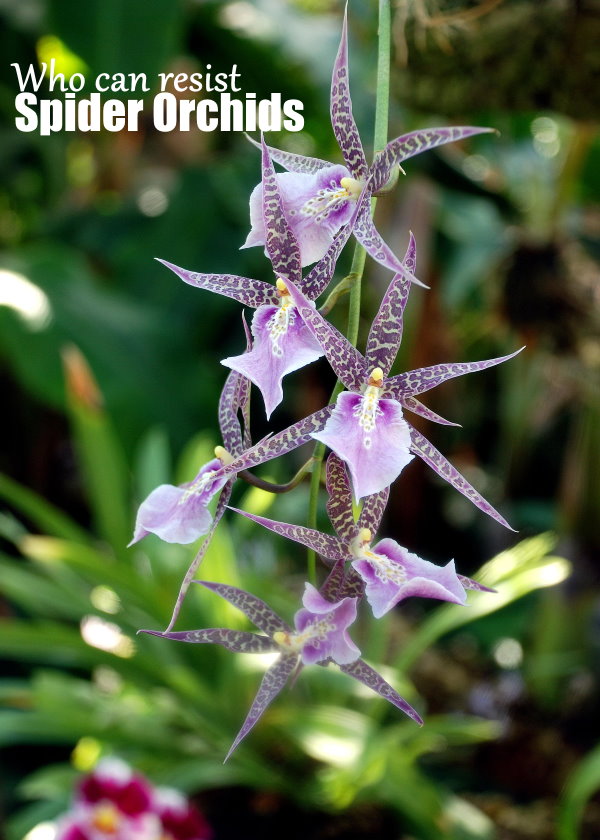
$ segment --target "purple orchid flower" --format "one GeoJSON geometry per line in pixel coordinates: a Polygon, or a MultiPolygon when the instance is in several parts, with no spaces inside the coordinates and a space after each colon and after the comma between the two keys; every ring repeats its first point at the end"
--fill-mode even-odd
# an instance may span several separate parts
{"type": "Polygon", "coordinates": [[[323,292],[331,280],[337,259],[350,234],[350,229],[340,231],[330,243],[326,253],[317,265],[303,279],[299,245],[286,217],[278,184],[268,150],[263,141],[262,150],[262,180],[263,186],[261,207],[267,250],[276,278],[276,284],[233,275],[203,274],[186,270],[163,260],[159,260],[190,285],[227,296],[256,309],[252,324],[254,342],[252,351],[222,360],[222,364],[236,370],[255,384],[262,392],[268,419],[283,398],[281,382],[285,375],[319,358],[323,353],[321,347],[299,317],[287,291],[287,282],[292,281],[300,287],[309,301],[313,301],[323,292]]]}
{"type": "MultiPolygon", "coordinates": [[[[373,259],[395,272],[402,273],[402,264],[381,238],[371,220],[370,199],[388,184],[396,168],[409,158],[444,144],[482,133],[493,132],[491,128],[460,126],[421,129],[395,138],[379,151],[369,168],[353,115],[350,95],[347,40],[347,16],[345,12],[340,44],[332,74],[330,109],[333,130],[346,166],[332,164],[320,159],[269,148],[273,160],[289,170],[277,176],[285,210],[300,247],[302,265],[308,265],[320,259],[339,230],[347,225],[352,226],[354,235],[373,259]]],[[[250,201],[251,230],[243,247],[262,245],[266,240],[265,222],[261,215],[261,200],[263,184],[259,184],[252,193],[250,201]]]]}
{"type": "Polygon", "coordinates": [[[226,757],[225,762],[258,721],[266,709],[283,688],[292,674],[308,664],[326,666],[331,662],[336,662],[342,671],[356,679],[387,700],[421,725],[422,720],[415,710],[370,666],[360,658],[360,652],[347,635],[347,628],[356,618],[356,599],[347,597],[336,601],[329,601],[310,584],[306,584],[302,608],[295,615],[295,630],[291,627],[264,602],[248,592],[225,584],[196,581],[225,599],[243,612],[264,635],[249,632],[216,628],[163,633],[149,630],[139,631],[172,640],[202,644],[218,644],[233,652],[252,653],[279,652],[280,656],[265,674],[249,712],[226,757]]]}
{"type": "Polygon", "coordinates": [[[351,489],[346,467],[339,457],[331,452],[327,461],[328,514],[338,536],[329,535],[307,527],[278,522],[233,508],[237,512],[268,529],[306,546],[322,556],[326,564],[334,566],[325,586],[332,597],[366,597],[376,618],[381,617],[400,601],[412,596],[433,598],[463,605],[467,602],[465,590],[493,591],[479,583],[456,573],[453,560],[444,567],[440,567],[413,554],[392,539],[384,539],[371,548],[371,544],[379,527],[389,493],[389,487],[366,498],[357,524],[353,518],[351,489]],[[350,561],[351,569],[345,570],[346,561],[350,561]]]}
{"type": "MultiPolygon", "coordinates": [[[[334,371],[348,390],[341,393],[324,428],[313,434],[314,438],[326,444],[348,464],[356,500],[376,493],[390,484],[415,455],[419,456],[441,476],[482,510],[509,529],[508,523],[466,480],[427,439],[404,419],[403,409],[407,409],[437,423],[455,426],[420,403],[417,396],[452,378],[499,364],[513,357],[516,353],[484,361],[436,365],[389,377],[388,373],[394,361],[402,336],[402,318],[409,291],[409,284],[406,278],[398,274],[392,280],[371,327],[364,356],[353,347],[348,340],[316,311],[307,305],[301,292],[289,283],[289,292],[303,320],[319,341],[334,371]]],[[[412,235],[406,259],[409,264],[417,257],[412,235]]]]}

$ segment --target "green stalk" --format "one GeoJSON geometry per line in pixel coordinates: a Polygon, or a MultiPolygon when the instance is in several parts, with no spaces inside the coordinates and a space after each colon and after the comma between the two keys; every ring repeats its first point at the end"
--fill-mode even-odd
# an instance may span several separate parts
{"type": "MultiPolygon", "coordinates": [[[[384,148],[387,142],[389,103],[391,20],[390,0],[379,0],[378,50],[376,100],[374,128],[374,153],[384,148]]],[[[348,320],[346,334],[349,341],[356,347],[359,332],[362,278],[365,266],[366,252],[358,242],[355,247],[349,276],[353,279],[350,287],[348,320]]],[[[308,527],[316,529],[317,525],[318,501],[325,448],[324,444],[318,442],[313,453],[313,466],[311,478],[307,522],[308,527]]],[[[307,555],[308,580],[316,586],[316,553],[310,548],[307,555]]],[[[343,389],[343,384],[338,380],[329,401],[332,404],[343,389]]],[[[373,198],[371,202],[371,215],[373,216],[377,200],[373,198]]]]}

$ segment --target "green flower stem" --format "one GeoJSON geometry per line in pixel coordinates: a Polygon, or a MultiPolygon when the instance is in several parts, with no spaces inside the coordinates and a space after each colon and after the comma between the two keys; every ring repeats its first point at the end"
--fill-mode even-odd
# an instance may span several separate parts
{"type": "MultiPolygon", "coordinates": [[[[375,152],[384,148],[387,142],[389,104],[391,23],[390,0],[379,0],[378,55],[374,139],[374,148],[375,152]]],[[[349,277],[351,277],[349,308],[346,335],[349,341],[356,347],[359,332],[362,278],[365,265],[366,253],[363,247],[357,243],[354,252],[349,277]]],[[[308,527],[317,529],[318,500],[322,473],[322,464],[326,446],[319,442],[314,448],[307,521],[308,527]]],[[[308,580],[316,586],[316,553],[310,548],[307,554],[307,568],[308,580]]],[[[333,404],[344,387],[339,380],[333,391],[329,402],[333,404]]],[[[373,216],[377,200],[373,198],[371,202],[371,215],[373,216]]]]}

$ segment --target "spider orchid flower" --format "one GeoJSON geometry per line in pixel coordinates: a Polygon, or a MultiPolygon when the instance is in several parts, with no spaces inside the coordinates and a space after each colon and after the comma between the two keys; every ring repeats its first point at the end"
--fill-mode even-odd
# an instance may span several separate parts
{"type": "Polygon", "coordinates": [[[228,274],[203,274],[186,270],[163,260],[159,260],[189,285],[230,297],[256,310],[252,323],[253,346],[250,352],[221,360],[223,364],[242,374],[257,386],[262,393],[268,418],[282,400],[282,380],[285,375],[319,358],[324,352],[300,318],[287,290],[287,282],[291,280],[302,290],[308,300],[313,301],[323,292],[331,280],[337,259],[350,234],[350,228],[340,231],[330,243],[322,258],[303,279],[299,245],[286,217],[278,184],[268,150],[263,141],[262,150],[262,176],[261,215],[264,224],[266,247],[276,278],[275,284],[228,274]]]}
{"type": "MultiPolygon", "coordinates": [[[[365,357],[358,352],[343,335],[304,302],[302,293],[290,283],[289,290],[300,315],[319,341],[334,371],[348,390],[341,393],[324,428],[313,434],[314,438],[324,443],[348,464],[356,500],[383,490],[394,480],[416,454],[442,477],[483,511],[508,528],[508,523],[466,480],[422,434],[412,427],[403,416],[405,408],[436,423],[455,426],[420,403],[417,396],[452,378],[497,365],[513,357],[516,353],[484,361],[436,365],[389,377],[388,373],[395,358],[401,338],[402,317],[409,290],[408,281],[400,275],[395,275],[385,295],[368,337],[365,357]]],[[[414,254],[414,242],[412,238],[408,250],[414,254]]]]}
{"type": "Polygon", "coordinates": [[[457,574],[452,560],[443,568],[413,554],[392,539],[385,539],[371,547],[375,534],[379,527],[389,492],[388,488],[365,498],[358,522],[354,522],[350,484],[345,464],[332,451],[327,460],[328,513],[337,535],[329,535],[307,527],[278,522],[233,508],[237,512],[272,531],[313,549],[333,568],[326,585],[335,597],[349,596],[360,597],[365,596],[376,618],[381,617],[402,600],[414,596],[450,601],[462,605],[466,604],[466,589],[493,591],[471,579],[457,574]],[[348,560],[351,566],[350,570],[344,567],[348,560]]]}
{"type": "MultiPolygon", "coordinates": [[[[403,273],[402,264],[379,235],[371,220],[370,199],[387,185],[403,162],[412,157],[444,144],[494,130],[482,127],[456,126],[423,129],[396,137],[375,155],[372,165],[368,164],[353,115],[350,95],[347,40],[347,17],[345,12],[340,43],[332,74],[330,109],[333,130],[346,165],[335,165],[320,159],[269,148],[273,160],[289,171],[277,175],[285,211],[300,246],[302,265],[311,265],[325,254],[334,236],[343,226],[350,226],[356,238],[376,261],[395,272],[403,273]]],[[[265,223],[260,211],[264,182],[254,189],[250,199],[251,230],[243,247],[262,245],[266,240],[265,223]]]]}
{"type": "Polygon", "coordinates": [[[161,633],[149,630],[140,631],[172,640],[201,644],[218,644],[233,652],[252,653],[279,652],[279,657],[265,674],[249,712],[226,757],[225,762],[258,721],[269,705],[281,691],[292,674],[299,671],[304,665],[315,664],[326,666],[331,662],[338,664],[341,670],[365,685],[421,724],[420,716],[379,674],[360,658],[360,651],[348,637],[347,630],[356,617],[356,599],[348,597],[335,601],[329,601],[310,584],[306,583],[302,608],[296,614],[293,629],[264,602],[248,592],[225,584],[197,581],[205,587],[218,594],[243,612],[262,633],[216,628],[161,633]]]}

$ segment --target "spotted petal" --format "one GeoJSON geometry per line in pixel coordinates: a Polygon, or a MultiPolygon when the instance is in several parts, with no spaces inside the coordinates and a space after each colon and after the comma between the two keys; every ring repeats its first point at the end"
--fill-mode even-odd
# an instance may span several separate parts
{"type": "MultiPolygon", "coordinates": [[[[271,146],[267,146],[271,159],[282,166],[289,171],[298,173],[313,174],[324,168],[331,166],[330,162],[319,159],[281,150],[271,146]]],[[[246,138],[258,149],[262,151],[262,144],[246,134],[246,138]]]]}
{"type": "Polygon", "coordinates": [[[457,577],[453,561],[441,567],[422,559],[398,544],[395,540],[385,539],[351,563],[366,584],[365,595],[376,618],[380,618],[398,603],[408,597],[414,596],[439,599],[465,605],[466,597],[464,589],[457,577]]]}
{"type": "Polygon", "coordinates": [[[441,477],[447,481],[456,489],[471,501],[474,505],[510,530],[514,530],[493,506],[482,497],[479,493],[425,437],[414,428],[410,426],[411,450],[423,460],[441,477]]]}
{"type": "Polygon", "coordinates": [[[316,310],[294,284],[288,283],[288,289],[302,319],[322,347],[332,368],[345,386],[351,390],[358,390],[366,383],[368,376],[367,366],[364,358],[341,333],[316,310]]]}
{"type": "Polygon", "coordinates": [[[445,127],[422,129],[402,135],[389,142],[383,150],[376,155],[371,168],[372,188],[374,192],[380,190],[388,181],[394,166],[402,163],[409,158],[444,144],[457,141],[473,135],[494,132],[493,128],[480,127],[451,126],[445,127]]]}
{"type": "Polygon", "coordinates": [[[357,529],[353,514],[351,488],[345,463],[332,451],[327,459],[326,470],[326,486],[328,494],[327,511],[330,520],[340,538],[347,544],[354,538],[357,529]]]}
{"type": "Polygon", "coordinates": [[[334,410],[323,431],[315,433],[313,437],[328,446],[343,460],[348,464],[356,500],[380,491],[392,482],[412,459],[409,449],[411,443],[409,427],[403,417],[401,405],[395,400],[379,399],[376,409],[370,410],[361,394],[343,392],[339,396],[334,410]]]}
{"type": "Polygon", "coordinates": [[[288,279],[296,280],[301,278],[301,268],[300,247],[290,226],[285,212],[277,180],[268,150],[263,139],[262,146],[262,207],[266,249],[274,271],[276,275],[288,279]]]}
{"type": "Polygon", "coordinates": [[[252,350],[237,356],[223,359],[221,363],[237,371],[250,380],[260,389],[264,399],[267,419],[283,399],[282,380],[285,375],[306,365],[319,358],[323,353],[321,346],[304,323],[294,306],[287,304],[282,306],[270,306],[260,307],[255,313],[252,324],[252,330],[255,341],[252,350]]]}
{"type": "Polygon", "coordinates": [[[360,659],[355,662],[348,665],[341,665],[340,668],[343,672],[356,679],[402,711],[420,725],[423,725],[423,720],[410,704],[401,697],[384,678],[363,660],[360,659]]]}
{"type": "Polygon", "coordinates": [[[230,297],[243,304],[255,308],[269,303],[273,304],[278,301],[278,296],[274,285],[266,282],[229,274],[203,274],[181,268],[165,260],[157,259],[157,261],[163,264],[189,285],[230,297]]]}
{"type": "Polygon", "coordinates": [[[330,109],[333,130],[344,159],[354,178],[362,180],[367,178],[369,170],[356,124],[353,115],[349,84],[347,37],[347,11],[345,9],[341,39],[332,74],[330,109]]]}
{"type": "Polygon", "coordinates": [[[282,690],[298,663],[298,657],[294,655],[282,656],[268,670],[262,679],[260,687],[246,718],[231,747],[227,754],[225,761],[230,757],[237,747],[258,721],[269,705],[282,690]]]}
{"type": "Polygon", "coordinates": [[[373,259],[380,264],[423,288],[429,288],[419,280],[403,264],[384,241],[374,225],[371,217],[370,202],[366,200],[370,194],[370,186],[362,203],[354,225],[354,235],[373,259]]]}
{"type": "Polygon", "coordinates": [[[204,581],[194,581],[218,594],[242,612],[262,631],[271,637],[278,631],[291,632],[291,628],[264,602],[250,593],[235,587],[220,583],[204,581]]]}
{"type": "Polygon", "coordinates": [[[142,630],[138,632],[171,640],[197,644],[217,644],[233,652],[248,653],[265,653],[278,650],[278,646],[270,638],[246,631],[232,630],[221,628],[204,629],[170,632],[162,632],[150,630],[142,630]]]}
{"type": "Polygon", "coordinates": [[[387,487],[377,493],[367,496],[364,500],[362,508],[357,525],[358,529],[368,528],[374,536],[379,529],[387,504],[389,496],[390,488],[387,487]]]}

